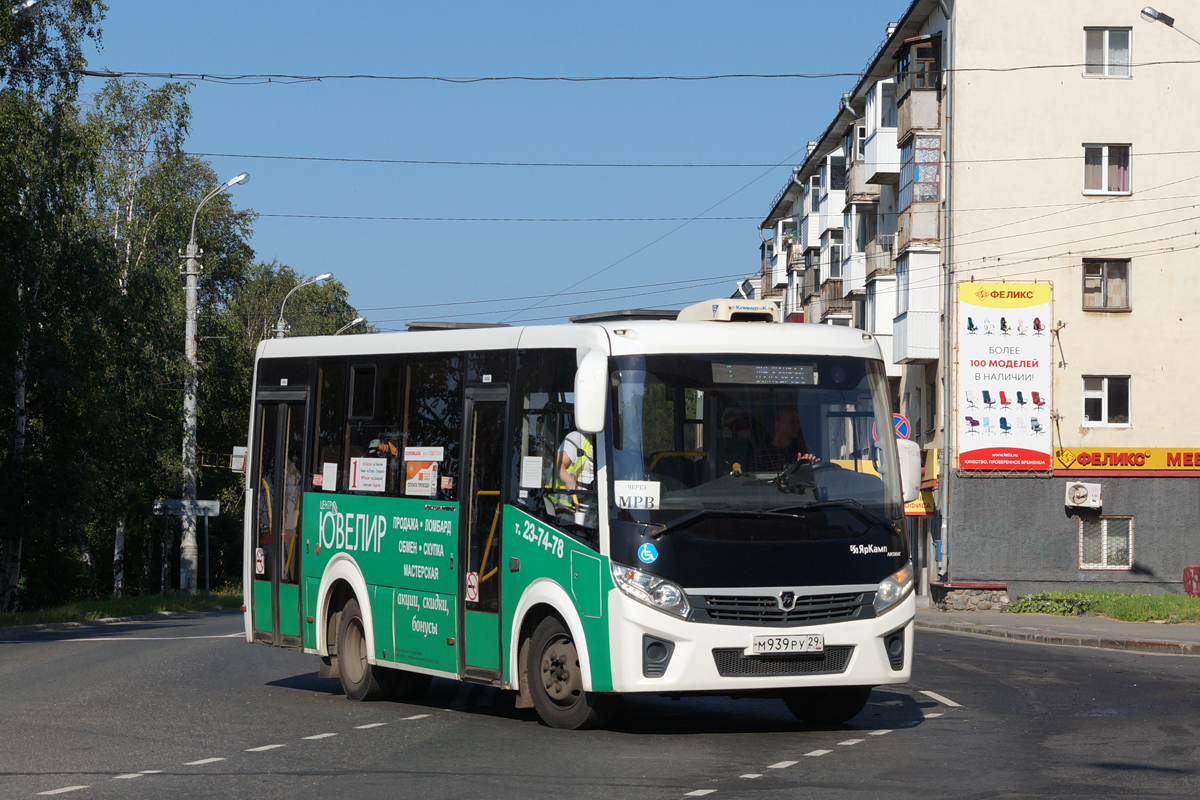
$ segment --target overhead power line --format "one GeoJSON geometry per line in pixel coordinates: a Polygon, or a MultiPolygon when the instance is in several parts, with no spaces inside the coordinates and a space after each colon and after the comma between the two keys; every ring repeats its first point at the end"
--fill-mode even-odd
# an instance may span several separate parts
{"type": "MultiPolygon", "coordinates": [[[[652,82],[656,81],[689,82],[755,79],[764,80],[816,80],[838,78],[860,78],[860,72],[779,73],[732,73],[697,75],[619,75],[597,76],[535,76],[531,75],[465,76],[355,74],[219,73],[173,71],[168,72],[125,70],[100,70],[0,65],[0,69],[27,74],[70,74],[102,78],[143,78],[173,80],[191,80],[236,85],[254,85],[272,83],[291,84],[308,82],[361,80],[400,82],[440,82],[454,84],[469,84],[499,82],[553,82],[576,83],[611,82],[652,82]]],[[[1070,63],[1017,65],[1002,67],[968,67],[942,70],[945,73],[1003,73],[1036,70],[1081,69],[1087,66],[1083,61],[1070,63]]],[[[1130,64],[1131,68],[1154,66],[1195,65],[1200,61],[1189,60],[1153,61],[1130,64]]]]}
{"type": "Polygon", "coordinates": [[[759,216],[703,217],[646,217],[576,218],[477,218],[455,217],[414,217],[392,216],[330,215],[278,214],[267,214],[259,213],[259,217],[311,219],[387,221],[475,222],[521,222],[544,223],[581,222],[648,222],[671,221],[722,221],[735,220],[739,221],[758,220],[759,216]]]}

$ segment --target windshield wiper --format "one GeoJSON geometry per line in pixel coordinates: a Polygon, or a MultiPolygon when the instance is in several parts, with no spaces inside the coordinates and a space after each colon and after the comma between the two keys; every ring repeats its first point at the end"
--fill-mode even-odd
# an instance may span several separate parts
{"type": "Polygon", "coordinates": [[[702,517],[715,514],[741,513],[732,509],[727,505],[723,504],[719,506],[711,506],[692,510],[665,524],[646,523],[642,524],[646,534],[652,539],[657,539],[670,531],[684,526],[702,517]]]}

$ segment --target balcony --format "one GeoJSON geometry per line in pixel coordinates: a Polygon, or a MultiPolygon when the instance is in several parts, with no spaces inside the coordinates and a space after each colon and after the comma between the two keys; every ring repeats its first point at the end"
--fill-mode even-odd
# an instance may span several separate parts
{"type": "Polygon", "coordinates": [[[879,234],[867,244],[865,255],[866,259],[866,280],[871,280],[878,276],[895,274],[895,264],[893,258],[895,234],[879,234]]]}
{"type": "Polygon", "coordinates": [[[843,281],[839,279],[828,279],[821,286],[821,311],[820,316],[822,320],[831,315],[843,315],[850,314],[852,309],[851,301],[845,298],[843,291],[843,281]]]}
{"type": "Polygon", "coordinates": [[[940,130],[941,126],[940,109],[940,92],[931,90],[913,90],[906,94],[897,105],[898,126],[896,132],[897,142],[903,142],[910,134],[940,130]]]}
{"type": "Polygon", "coordinates": [[[844,189],[835,189],[825,193],[820,202],[818,235],[822,235],[826,232],[832,230],[841,230],[843,223],[843,212],[846,202],[846,193],[844,189]]]}
{"type": "Polygon", "coordinates": [[[805,268],[804,249],[801,245],[799,236],[791,240],[788,249],[788,269],[791,271],[801,271],[805,268]]]}
{"type": "Polygon", "coordinates": [[[848,299],[856,299],[861,298],[865,291],[866,271],[866,253],[851,253],[843,262],[842,268],[844,296],[848,299]]]}
{"type": "Polygon", "coordinates": [[[899,214],[895,239],[895,252],[902,252],[913,243],[928,246],[940,246],[940,204],[935,202],[914,202],[899,214]]]}
{"type": "Polygon", "coordinates": [[[849,167],[847,177],[847,187],[846,192],[847,202],[869,202],[878,200],[880,193],[880,188],[878,184],[872,184],[867,181],[867,163],[864,159],[853,163],[849,167]]]}
{"type": "Polygon", "coordinates": [[[897,144],[896,128],[881,128],[876,129],[867,139],[865,145],[865,175],[864,179],[866,183],[895,185],[899,182],[900,166],[900,154],[897,144]]]}
{"type": "Polygon", "coordinates": [[[893,324],[892,361],[902,364],[912,364],[933,362],[939,359],[941,336],[939,311],[931,311],[910,309],[895,317],[893,324]]]}

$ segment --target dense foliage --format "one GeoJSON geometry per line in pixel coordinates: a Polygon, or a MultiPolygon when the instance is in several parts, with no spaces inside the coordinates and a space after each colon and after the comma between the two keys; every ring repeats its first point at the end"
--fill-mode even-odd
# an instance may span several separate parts
{"type": "MultiPolygon", "coordinates": [[[[83,41],[98,37],[104,4],[90,0],[67,0],[26,15],[0,13],[0,330],[0,515],[0,611],[44,606],[114,593],[138,594],[163,590],[160,567],[165,544],[169,581],[178,583],[178,518],[153,517],[153,499],[180,497],[185,308],[179,251],[186,245],[196,205],[222,180],[206,162],[183,152],[190,120],[187,85],[112,81],[94,97],[78,97],[83,41]]],[[[196,222],[196,241],[203,251],[199,309],[199,497],[222,500],[222,515],[211,523],[212,584],[240,577],[242,476],[229,470],[229,453],[246,439],[251,365],[257,342],[269,335],[284,295],[304,278],[282,263],[257,263],[249,243],[255,214],[235,208],[228,192],[206,203],[196,222]]],[[[332,282],[299,290],[287,304],[292,336],[331,333],[357,316],[340,284],[332,282]]]]}
{"type": "Polygon", "coordinates": [[[1023,596],[1005,608],[1007,613],[1041,613],[1065,616],[1093,614],[1124,621],[1145,621],[1190,622],[1200,621],[1200,598],[1174,594],[1138,594],[1108,590],[1085,589],[1040,592],[1023,596]]]}

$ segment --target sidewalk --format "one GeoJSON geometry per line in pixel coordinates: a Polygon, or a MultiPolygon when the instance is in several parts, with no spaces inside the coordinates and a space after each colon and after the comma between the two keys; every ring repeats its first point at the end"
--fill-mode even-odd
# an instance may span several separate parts
{"type": "Polygon", "coordinates": [[[1200,655],[1200,623],[1159,624],[1148,622],[1124,622],[1096,616],[1068,617],[1040,614],[1013,614],[996,611],[961,612],[945,612],[932,608],[919,608],[916,615],[916,627],[920,629],[955,631],[1008,639],[1052,644],[1171,654],[1200,655]]]}

